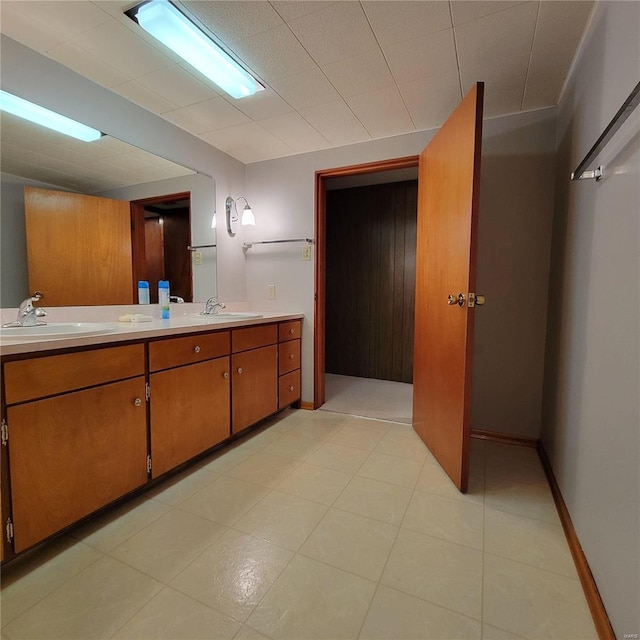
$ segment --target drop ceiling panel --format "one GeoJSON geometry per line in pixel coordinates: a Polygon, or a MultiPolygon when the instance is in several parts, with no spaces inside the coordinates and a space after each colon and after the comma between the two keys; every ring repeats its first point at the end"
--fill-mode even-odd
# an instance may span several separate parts
{"type": "Polygon", "coordinates": [[[457,0],[451,3],[451,8],[454,26],[457,26],[510,8],[525,2],[521,1],[495,0],[482,1],[474,0],[457,0]]]}
{"type": "Polygon", "coordinates": [[[393,88],[396,84],[381,50],[374,50],[373,52],[362,54],[323,66],[322,70],[330,82],[343,97],[347,97],[376,90],[393,88]]]}
{"type": "Polygon", "coordinates": [[[522,109],[534,109],[557,103],[562,86],[583,32],[583,26],[588,20],[594,6],[592,2],[555,1],[541,3],[538,19],[538,23],[533,43],[533,49],[530,64],[522,109]]]}
{"type": "Polygon", "coordinates": [[[270,83],[274,90],[295,109],[299,109],[319,105],[338,100],[340,96],[319,67],[314,67],[305,72],[275,80],[270,83]]]}
{"type": "Polygon", "coordinates": [[[476,81],[485,81],[485,116],[517,112],[521,107],[539,3],[529,2],[456,27],[456,38],[458,49],[463,90],[465,94],[476,81]]]}
{"type": "Polygon", "coordinates": [[[317,63],[322,66],[336,61],[376,50],[378,46],[370,26],[359,2],[338,2],[322,10],[299,18],[288,23],[294,34],[317,63]]]}
{"type": "Polygon", "coordinates": [[[165,99],[135,80],[131,80],[113,87],[113,91],[153,113],[159,114],[176,109],[177,105],[165,99]]]}
{"type": "Polygon", "coordinates": [[[260,120],[270,117],[279,115],[293,111],[292,107],[285,101],[272,89],[268,87],[265,90],[238,100],[233,100],[233,104],[242,112],[253,120],[260,120]]]}
{"type": "Polygon", "coordinates": [[[341,100],[319,106],[302,109],[298,112],[333,145],[349,144],[371,139],[370,135],[346,104],[341,100]]]}
{"type": "Polygon", "coordinates": [[[0,4],[1,18],[0,23],[2,33],[10,37],[36,51],[43,53],[60,44],[64,39],[41,23],[31,20],[15,6],[23,3],[15,2],[10,3],[2,2],[0,4]]]}
{"type": "Polygon", "coordinates": [[[295,151],[313,149],[325,148],[330,146],[328,141],[314,128],[296,112],[292,112],[286,114],[262,120],[258,124],[284,142],[295,151]]]}
{"type": "Polygon", "coordinates": [[[460,87],[458,74],[454,72],[400,84],[399,89],[417,130],[430,129],[441,125],[461,100],[463,96],[460,87]],[[430,98],[434,94],[439,96],[437,102],[430,98]]]}
{"type": "Polygon", "coordinates": [[[149,44],[122,25],[115,21],[111,20],[73,39],[75,43],[83,49],[108,61],[111,65],[120,70],[131,73],[133,78],[169,66],[174,63],[172,59],[149,44]]]}
{"type": "Polygon", "coordinates": [[[409,132],[414,130],[413,122],[397,88],[383,89],[347,98],[347,103],[355,115],[373,138],[390,136],[409,132]]]}
{"type": "Polygon", "coordinates": [[[138,78],[139,83],[163,98],[180,107],[184,107],[216,97],[220,95],[217,91],[197,79],[180,66],[172,66],[163,68],[138,78]]]}
{"type": "Polygon", "coordinates": [[[405,83],[417,80],[423,80],[432,76],[458,72],[453,30],[449,29],[411,40],[384,47],[384,52],[392,73],[397,83],[405,83]]]}
{"type": "Polygon", "coordinates": [[[220,96],[209,100],[179,109],[164,113],[164,117],[179,126],[193,133],[199,134],[210,131],[231,127],[250,122],[249,118],[220,96]]]}
{"type": "Polygon", "coordinates": [[[292,20],[324,9],[335,3],[328,0],[324,1],[308,0],[304,1],[286,0],[272,0],[270,3],[284,20],[288,22],[292,20]]]}
{"type": "Polygon", "coordinates": [[[256,139],[262,135],[267,133],[258,123],[252,122],[204,133],[201,137],[223,151],[227,151],[233,148],[240,148],[249,145],[253,139],[256,139]]]}
{"type": "Polygon", "coordinates": [[[376,0],[363,2],[363,8],[380,44],[384,46],[418,38],[427,34],[451,28],[452,23],[449,3],[440,0],[430,1],[410,1],[402,0],[394,2],[381,2],[376,0]]]}

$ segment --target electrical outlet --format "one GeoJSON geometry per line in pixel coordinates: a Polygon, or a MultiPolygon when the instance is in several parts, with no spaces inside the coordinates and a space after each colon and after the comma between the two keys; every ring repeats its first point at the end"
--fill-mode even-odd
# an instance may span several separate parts
{"type": "Polygon", "coordinates": [[[202,265],[202,252],[199,251],[195,251],[194,254],[194,264],[197,265],[202,265]]]}
{"type": "Polygon", "coordinates": [[[275,300],[275,285],[271,284],[267,286],[267,299],[270,300],[275,300]]]}
{"type": "Polygon", "coordinates": [[[309,244],[305,244],[302,249],[302,260],[307,261],[311,260],[311,247],[309,244]]]}

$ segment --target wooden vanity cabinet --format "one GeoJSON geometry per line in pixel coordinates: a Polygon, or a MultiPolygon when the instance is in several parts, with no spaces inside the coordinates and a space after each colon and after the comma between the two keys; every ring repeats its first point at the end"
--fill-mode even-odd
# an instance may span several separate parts
{"type": "Polygon", "coordinates": [[[232,330],[232,432],[237,433],[277,411],[278,407],[278,332],[277,323],[232,330]]]}
{"type": "Polygon", "coordinates": [[[4,364],[5,393],[14,542],[14,551],[18,553],[144,484],[147,480],[147,416],[145,399],[144,346],[139,344],[8,362],[4,364]],[[15,384],[15,380],[30,380],[29,386],[15,384]]]}
{"type": "Polygon", "coordinates": [[[230,437],[230,331],[220,332],[159,340],[149,343],[150,389],[151,459],[152,477],[157,477],[230,437]]]}
{"type": "Polygon", "coordinates": [[[299,403],[301,398],[301,333],[302,325],[300,320],[281,322],[278,329],[279,347],[279,355],[278,408],[282,409],[288,406],[299,403]]]}

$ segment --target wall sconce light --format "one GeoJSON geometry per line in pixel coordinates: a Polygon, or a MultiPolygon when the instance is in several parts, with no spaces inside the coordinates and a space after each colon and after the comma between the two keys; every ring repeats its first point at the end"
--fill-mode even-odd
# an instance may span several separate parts
{"type": "Polygon", "coordinates": [[[240,197],[235,200],[228,196],[225,202],[227,230],[230,236],[235,236],[237,229],[237,224],[240,219],[241,226],[255,226],[255,218],[251,208],[246,198],[240,197]],[[237,200],[242,200],[246,203],[241,216],[238,212],[237,207],[237,200]]]}

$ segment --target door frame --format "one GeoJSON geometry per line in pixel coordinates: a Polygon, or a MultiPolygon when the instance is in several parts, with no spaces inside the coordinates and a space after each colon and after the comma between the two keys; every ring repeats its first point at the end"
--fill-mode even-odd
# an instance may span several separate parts
{"type": "MultiPolygon", "coordinates": [[[[132,257],[133,291],[133,301],[137,300],[138,290],[138,281],[142,279],[141,274],[146,273],[146,268],[145,233],[144,229],[145,209],[148,205],[159,204],[185,199],[189,200],[189,225],[191,234],[191,191],[182,192],[156,196],[134,200],[130,202],[131,227],[132,257]]],[[[190,273],[191,280],[193,283],[193,275],[190,273]]]]}
{"type": "Polygon", "coordinates": [[[415,155],[355,165],[320,170],[315,172],[315,245],[314,300],[314,392],[313,409],[317,409],[325,403],[325,341],[326,324],[325,320],[326,306],[326,181],[331,178],[366,174],[417,167],[419,162],[419,156],[415,155]]]}

